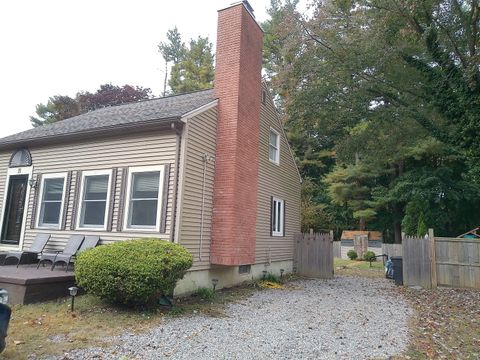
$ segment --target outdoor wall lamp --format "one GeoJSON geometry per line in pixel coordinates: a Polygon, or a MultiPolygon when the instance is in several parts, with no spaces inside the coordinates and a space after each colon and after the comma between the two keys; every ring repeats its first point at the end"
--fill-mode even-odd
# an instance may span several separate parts
{"type": "Polygon", "coordinates": [[[36,189],[38,184],[37,180],[33,178],[32,177],[29,181],[29,184],[31,188],[36,189]]]}
{"type": "Polygon", "coordinates": [[[73,313],[74,309],[74,302],[75,296],[76,296],[78,292],[78,288],[76,287],[70,287],[68,288],[71,298],[71,310],[73,313]]]}
{"type": "Polygon", "coordinates": [[[218,279],[212,279],[213,291],[215,292],[216,287],[218,283],[218,279]]]}

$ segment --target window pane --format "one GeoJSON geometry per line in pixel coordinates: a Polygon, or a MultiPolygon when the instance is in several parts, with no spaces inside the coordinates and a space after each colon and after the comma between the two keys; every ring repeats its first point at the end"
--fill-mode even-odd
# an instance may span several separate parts
{"type": "Polygon", "coordinates": [[[133,173],[132,197],[133,199],[152,198],[158,198],[159,188],[160,172],[133,173]]]}
{"type": "Polygon", "coordinates": [[[275,232],[277,231],[276,215],[276,211],[277,207],[276,206],[277,202],[275,201],[273,201],[273,206],[272,223],[272,231],[275,232]]]}
{"type": "Polygon", "coordinates": [[[106,200],[107,196],[108,184],[109,175],[99,175],[97,176],[89,176],[85,178],[85,193],[84,200],[106,200]]]}
{"type": "Polygon", "coordinates": [[[40,223],[43,224],[57,224],[59,223],[59,219],[61,204],[60,200],[59,202],[53,202],[43,203],[42,205],[42,209],[40,217],[40,223]]]}
{"type": "Polygon", "coordinates": [[[273,149],[270,145],[269,150],[269,159],[273,161],[277,161],[277,151],[274,147],[273,149]]]}
{"type": "Polygon", "coordinates": [[[83,205],[82,217],[83,219],[81,225],[87,225],[102,226],[104,225],[104,221],[106,205],[106,201],[92,201],[94,202],[85,201],[83,205]]]}
{"type": "Polygon", "coordinates": [[[279,147],[277,145],[278,138],[278,135],[275,133],[271,131],[270,132],[270,138],[269,140],[271,145],[275,147],[275,148],[279,147]]]}
{"type": "Polygon", "coordinates": [[[49,179],[45,179],[44,182],[44,187],[43,200],[52,201],[61,201],[63,192],[64,179],[62,178],[53,178],[49,179]]]}
{"type": "Polygon", "coordinates": [[[281,202],[277,202],[277,220],[277,231],[280,232],[281,230],[281,225],[282,221],[281,216],[281,207],[282,203],[281,202]]]}
{"type": "Polygon", "coordinates": [[[133,200],[131,206],[130,221],[130,225],[135,226],[156,226],[158,200],[133,200]]]}

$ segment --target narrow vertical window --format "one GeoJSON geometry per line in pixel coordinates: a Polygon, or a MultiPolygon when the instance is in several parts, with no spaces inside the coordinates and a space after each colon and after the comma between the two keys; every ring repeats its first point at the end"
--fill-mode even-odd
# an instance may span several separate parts
{"type": "Polygon", "coordinates": [[[271,214],[271,230],[272,236],[284,236],[284,200],[273,197],[272,199],[271,214]]]}
{"type": "Polygon", "coordinates": [[[125,224],[125,228],[150,230],[159,231],[162,202],[162,194],[164,174],[164,166],[154,167],[131,168],[129,174],[129,182],[127,190],[127,207],[125,224]]]}
{"type": "Polygon", "coordinates": [[[79,213],[79,228],[98,228],[105,229],[106,225],[107,211],[107,205],[109,200],[111,171],[107,171],[103,172],[87,172],[83,173],[81,205],[81,209],[79,213]]]}
{"type": "Polygon", "coordinates": [[[65,184],[66,174],[53,174],[49,175],[44,175],[42,180],[41,189],[41,194],[38,218],[38,227],[50,227],[57,228],[60,226],[63,209],[63,205],[65,190],[65,184]]]}
{"type": "Polygon", "coordinates": [[[280,160],[280,139],[279,135],[275,130],[271,129],[270,128],[269,137],[269,160],[278,165],[280,160]]]}

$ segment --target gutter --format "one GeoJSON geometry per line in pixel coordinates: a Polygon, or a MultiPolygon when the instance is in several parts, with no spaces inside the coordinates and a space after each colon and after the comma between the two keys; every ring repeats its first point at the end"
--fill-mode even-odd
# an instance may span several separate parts
{"type": "Polygon", "coordinates": [[[108,137],[128,133],[139,133],[154,130],[164,130],[171,129],[171,123],[177,123],[182,119],[178,116],[169,118],[146,120],[146,121],[112,125],[98,128],[84,130],[79,132],[75,132],[63,134],[46,135],[29,139],[22,139],[1,143],[0,144],[0,150],[6,150],[24,147],[47,145],[66,143],[72,140],[88,140],[108,136],[108,137]]]}

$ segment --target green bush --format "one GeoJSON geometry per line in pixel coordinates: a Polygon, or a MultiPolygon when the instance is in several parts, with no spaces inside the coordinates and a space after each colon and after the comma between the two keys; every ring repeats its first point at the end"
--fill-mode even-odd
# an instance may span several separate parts
{"type": "Polygon", "coordinates": [[[214,293],[213,289],[207,288],[202,287],[197,290],[195,294],[198,297],[205,300],[210,301],[214,300],[215,296],[215,291],[214,293]]]}
{"type": "Polygon", "coordinates": [[[108,301],[131,306],[152,304],[162,295],[172,295],[177,281],[181,279],[192,265],[193,257],[187,250],[180,245],[157,239],[135,239],[97,247],[79,254],[75,266],[76,283],[88,292],[108,301]]]}
{"type": "Polygon", "coordinates": [[[281,283],[281,281],[279,277],[274,274],[270,273],[269,273],[265,276],[264,280],[267,281],[275,283],[281,283]]]}
{"type": "Polygon", "coordinates": [[[357,259],[358,255],[357,255],[356,251],[352,250],[349,250],[347,253],[347,255],[350,260],[354,260],[357,259]]]}
{"type": "Polygon", "coordinates": [[[363,258],[366,261],[376,261],[375,253],[371,251],[368,251],[364,253],[363,258]]]}

